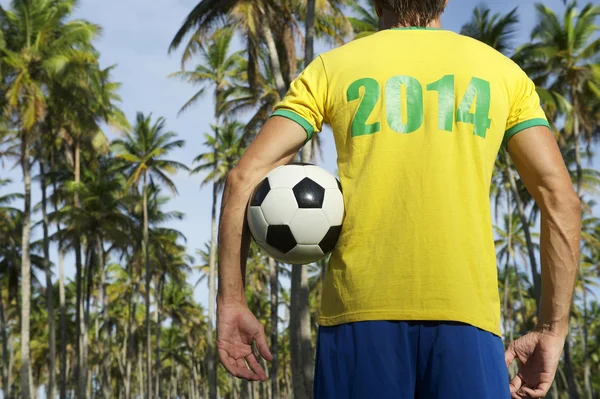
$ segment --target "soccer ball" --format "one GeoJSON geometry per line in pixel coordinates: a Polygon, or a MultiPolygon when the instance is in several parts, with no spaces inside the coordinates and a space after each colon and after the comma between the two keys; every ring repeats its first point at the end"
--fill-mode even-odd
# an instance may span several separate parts
{"type": "Polygon", "coordinates": [[[256,243],[273,258],[283,263],[296,264],[307,264],[319,261],[332,252],[336,245],[341,231],[344,214],[344,202],[340,183],[331,173],[317,166],[308,164],[290,164],[273,169],[256,188],[248,204],[247,217],[250,232],[256,243]]]}

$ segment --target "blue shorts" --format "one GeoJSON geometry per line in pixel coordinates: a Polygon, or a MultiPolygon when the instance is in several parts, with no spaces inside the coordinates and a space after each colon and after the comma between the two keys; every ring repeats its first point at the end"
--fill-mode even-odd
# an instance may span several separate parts
{"type": "Polygon", "coordinates": [[[314,399],[510,399],[508,370],[505,364],[503,343],[499,337],[471,326],[459,323],[374,321],[353,323],[332,327],[320,327],[318,335],[314,391],[314,399]]]}

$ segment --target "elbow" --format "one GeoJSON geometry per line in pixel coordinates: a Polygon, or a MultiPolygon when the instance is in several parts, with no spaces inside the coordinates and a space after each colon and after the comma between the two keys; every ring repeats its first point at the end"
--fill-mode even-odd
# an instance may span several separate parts
{"type": "Polygon", "coordinates": [[[548,190],[542,197],[542,203],[540,207],[543,211],[550,213],[559,213],[569,217],[580,218],[581,216],[581,203],[580,199],[572,188],[571,186],[567,189],[557,190],[548,190]]]}
{"type": "Polygon", "coordinates": [[[244,190],[249,184],[250,186],[251,176],[247,172],[247,171],[240,167],[236,166],[228,172],[226,179],[226,187],[230,190],[235,191],[244,190]]]}

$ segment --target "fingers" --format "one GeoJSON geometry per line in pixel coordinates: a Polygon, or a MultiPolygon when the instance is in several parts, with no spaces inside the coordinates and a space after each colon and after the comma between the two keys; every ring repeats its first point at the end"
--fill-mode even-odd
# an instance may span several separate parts
{"type": "Polygon", "coordinates": [[[532,389],[524,385],[521,389],[522,392],[528,395],[528,397],[536,399],[539,398],[544,398],[549,390],[549,386],[547,387],[545,386],[549,384],[540,384],[536,389],[532,389]]]}
{"type": "Polygon", "coordinates": [[[254,338],[256,343],[257,348],[261,357],[269,361],[273,360],[273,357],[269,349],[266,339],[265,331],[263,326],[261,325],[258,332],[254,338]]]}
{"type": "Polygon", "coordinates": [[[260,379],[253,371],[249,370],[243,358],[241,359],[236,359],[230,356],[226,350],[219,349],[219,356],[221,361],[223,365],[229,373],[235,377],[241,378],[250,381],[256,381],[260,379]]]}
{"type": "Polygon", "coordinates": [[[528,386],[523,380],[521,376],[517,375],[510,381],[510,388],[511,398],[515,399],[532,398],[530,399],[544,398],[547,394],[550,388],[551,383],[543,382],[541,383],[535,388],[528,386]]]}
{"type": "Polygon", "coordinates": [[[258,379],[262,381],[266,381],[267,379],[266,374],[262,367],[258,362],[256,358],[253,354],[250,355],[245,358],[248,364],[248,365],[258,378],[258,379]]]}
{"type": "Polygon", "coordinates": [[[520,376],[518,375],[516,375],[510,382],[510,393],[513,394],[517,393],[522,386],[523,384],[523,382],[520,376]]]}
{"type": "Polygon", "coordinates": [[[516,352],[514,348],[514,343],[511,343],[507,349],[505,353],[505,362],[507,367],[509,367],[512,362],[515,358],[516,356],[516,352]]]}

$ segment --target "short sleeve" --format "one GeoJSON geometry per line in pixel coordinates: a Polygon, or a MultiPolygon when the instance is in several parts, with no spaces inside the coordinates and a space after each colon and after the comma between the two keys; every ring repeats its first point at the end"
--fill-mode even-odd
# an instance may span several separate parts
{"type": "Polygon", "coordinates": [[[307,141],[311,139],[314,132],[320,132],[325,119],[325,104],[327,96],[328,82],[324,65],[323,59],[319,56],[309,64],[291,84],[289,89],[285,97],[280,103],[276,105],[273,116],[278,116],[285,117],[294,121],[301,125],[306,130],[307,136],[307,141]]]}
{"type": "Polygon", "coordinates": [[[519,73],[514,83],[512,83],[514,88],[510,97],[511,106],[510,113],[507,122],[504,141],[505,146],[508,140],[518,133],[528,128],[536,126],[549,126],[545,113],[541,107],[539,95],[537,94],[534,82],[527,76],[525,72],[518,68],[519,73]]]}

